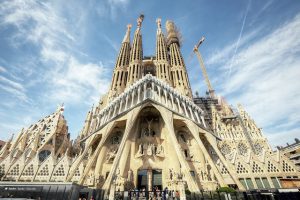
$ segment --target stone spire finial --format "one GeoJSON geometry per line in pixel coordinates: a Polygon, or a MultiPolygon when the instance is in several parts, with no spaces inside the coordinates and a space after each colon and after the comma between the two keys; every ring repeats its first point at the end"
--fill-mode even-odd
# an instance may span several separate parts
{"type": "Polygon", "coordinates": [[[123,40],[123,43],[126,42],[130,43],[130,33],[132,25],[130,24],[127,25],[127,30],[123,40]]]}
{"type": "Polygon", "coordinates": [[[157,18],[156,20],[157,26],[157,34],[161,33],[161,18],[157,18]]]}
{"type": "Polygon", "coordinates": [[[158,28],[161,28],[161,18],[157,18],[156,21],[158,28]]]}
{"type": "Polygon", "coordinates": [[[56,112],[60,112],[62,114],[64,111],[64,103],[60,104],[62,105],[58,105],[56,112]]]}
{"type": "Polygon", "coordinates": [[[137,20],[137,27],[140,28],[141,28],[142,23],[144,18],[144,16],[142,13],[137,20]]]}

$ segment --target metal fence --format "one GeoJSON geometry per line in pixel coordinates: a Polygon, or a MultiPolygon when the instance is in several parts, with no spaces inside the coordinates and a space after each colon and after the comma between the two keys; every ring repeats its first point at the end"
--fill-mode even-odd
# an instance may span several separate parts
{"type": "Polygon", "coordinates": [[[129,200],[150,200],[154,199],[158,200],[169,199],[179,199],[179,195],[178,194],[176,198],[176,193],[172,192],[173,191],[168,192],[160,191],[146,191],[144,190],[140,191],[137,190],[133,191],[119,191],[115,192],[115,199],[118,200],[128,199],[129,200]]]}
{"type": "MultiPolygon", "coordinates": [[[[186,194],[186,199],[189,200],[300,200],[300,192],[287,192],[281,193],[277,191],[275,192],[250,191],[245,192],[241,192],[227,193],[223,192],[205,191],[207,192],[202,191],[201,193],[194,193],[186,194]]],[[[180,196],[175,194],[172,192],[165,193],[164,191],[116,191],[114,198],[116,200],[175,200],[180,199],[180,196]]]]}

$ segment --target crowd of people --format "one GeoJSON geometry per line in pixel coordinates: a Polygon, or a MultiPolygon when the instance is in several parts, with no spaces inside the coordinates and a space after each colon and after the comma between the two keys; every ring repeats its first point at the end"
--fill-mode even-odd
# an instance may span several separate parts
{"type": "MultiPolygon", "coordinates": [[[[148,191],[144,188],[140,189],[142,190],[134,189],[128,191],[128,199],[133,200],[174,200],[178,200],[180,199],[180,195],[179,191],[171,190],[170,191],[167,187],[163,190],[161,190],[157,187],[154,187],[152,191],[148,191]]],[[[115,193],[115,199],[122,200],[120,199],[124,199],[124,192],[121,192],[119,191],[115,193]]]]}

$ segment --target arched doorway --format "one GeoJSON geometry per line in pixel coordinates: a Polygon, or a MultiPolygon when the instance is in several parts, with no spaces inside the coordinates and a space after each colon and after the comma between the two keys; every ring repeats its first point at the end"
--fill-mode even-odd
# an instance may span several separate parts
{"type": "Polygon", "coordinates": [[[157,189],[161,190],[163,189],[162,184],[162,170],[160,169],[140,169],[139,171],[138,169],[138,174],[137,179],[138,177],[137,184],[137,188],[140,190],[152,191],[153,189],[157,189]]]}

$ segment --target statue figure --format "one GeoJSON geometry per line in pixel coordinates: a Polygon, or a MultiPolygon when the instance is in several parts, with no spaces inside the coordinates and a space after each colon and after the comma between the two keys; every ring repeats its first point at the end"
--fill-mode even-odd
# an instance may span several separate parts
{"type": "Polygon", "coordinates": [[[143,128],[141,135],[141,138],[145,137],[146,135],[147,137],[148,132],[147,128],[143,128]]]}
{"type": "Polygon", "coordinates": [[[172,180],[173,180],[173,176],[172,169],[169,169],[169,179],[172,180]]]}
{"type": "Polygon", "coordinates": [[[128,178],[127,176],[128,181],[133,181],[133,172],[130,168],[128,172],[128,178]]]}
{"type": "Polygon", "coordinates": [[[203,181],[204,179],[204,175],[202,170],[201,169],[201,175],[203,181]]]}
{"type": "Polygon", "coordinates": [[[156,155],[156,146],[153,144],[151,144],[151,147],[152,155],[156,155]]]}
{"type": "Polygon", "coordinates": [[[148,126],[147,135],[148,136],[152,135],[151,134],[151,124],[153,120],[153,118],[150,119],[152,120],[149,120],[146,118],[148,126]]]}
{"type": "Polygon", "coordinates": [[[160,156],[164,156],[164,152],[163,147],[160,143],[157,147],[156,151],[156,155],[160,156]]]}
{"type": "Polygon", "coordinates": [[[106,162],[112,162],[114,159],[116,155],[118,148],[114,148],[110,150],[107,154],[106,158],[106,162]]]}
{"type": "Polygon", "coordinates": [[[114,88],[112,94],[112,98],[115,98],[117,95],[117,90],[118,89],[114,88]]]}
{"type": "Polygon", "coordinates": [[[212,181],[211,176],[211,174],[209,172],[207,175],[208,181],[212,181]]]}
{"type": "Polygon", "coordinates": [[[141,155],[143,155],[143,144],[140,144],[139,146],[138,153],[141,155]]]}
{"type": "Polygon", "coordinates": [[[120,168],[118,167],[116,171],[116,175],[120,175],[120,168]]]}
{"type": "Polygon", "coordinates": [[[208,173],[204,172],[204,180],[207,180],[207,174],[208,173]]]}
{"type": "Polygon", "coordinates": [[[154,145],[149,143],[147,149],[147,154],[148,156],[152,156],[152,152],[153,154],[152,149],[152,145],[154,145]]]}

